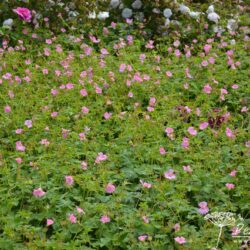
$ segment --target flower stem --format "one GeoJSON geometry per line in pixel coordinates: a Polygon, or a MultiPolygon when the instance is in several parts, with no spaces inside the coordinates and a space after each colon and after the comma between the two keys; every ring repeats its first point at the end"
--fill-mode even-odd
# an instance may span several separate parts
{"type": "Polygon", "coordinates": [[[220,227],[220,231],[218,236],[216,248],[218,248],[219,243],[222,232],[222,228],[224,227],[220,227]]]}

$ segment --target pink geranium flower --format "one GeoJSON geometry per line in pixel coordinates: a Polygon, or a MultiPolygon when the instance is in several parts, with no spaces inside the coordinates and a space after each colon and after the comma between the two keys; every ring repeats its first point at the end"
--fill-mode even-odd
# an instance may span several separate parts
{"type": "Polygon", "coordinates": [[[69,214],[68,217],[69,221],[74,224],[77,222],[77,219],[75,215],[73,214],[69,214]]]}
{"type": "Polygon", "coordinates": [[[180,225],[181,224],[177,223],[173,226],[173,228],[175,231],[176,232],[180,230],[180,225]]]}
{"type": "Polygon", "coordinates": [[[89,108],[88,108],[84,106],[84,108],[83,106],[81,110],[83,114],[87,114],[89,112],[89,108]]]}
{"type": "Polygon", "coordinates": [[[184,137],[182,141],[182,144],[181,144],[184,149],[190,148],[189,147],[189,138],[185,137],[184,137]]]}
{"type": "Polygon", "coordinates": [[[170,127],[169,127],[165,129],[165,131],[168,137],[172,140],[174,139],[174,129],[170,127]]]}
{"type": "Polygon", "coordinates": [[[83,170],[87,170],[87,165],[88,167],[87,162],[83,161],[82,161],[81,164],[81,166],[83,170]]]}
{"type": "Polygon", "coordinates": [[[19,151],[24,152],[26,148],[22,143],[21,141],[17,141],[16,144],[16,150],[19,151]]]}
{"type": "Polygon", "coordinates": [[[148,189],[152,187],[152,184],[145,182],[141,180],[140,181],[140,182],[144,188],[148,188],[148,189]]]}
{"type": "Polygon", "coordinates": [[[168,171],[164,173],[164,177],[167,179],[171,180],[176,179],[176,176],[173,169],[169,169],[168,171]]]}
{"type": "Polygon", "coordinates": [[[101,161],[105,161],[107,158],[107,156],[101,152],[99,153],[98,154],[95,161],[96,164],[100,163],[101,161]]]}
{"type": "Polygon", "coordinates": [[[74,88],[74,84],[72,83],[67,83],[66,85],[66,89],[68,89],[69,90],[74,88]]]}
{"type": "Polygon", "coordinates": [[[156,103],[156,98],[155,97],[151,97],[149,101],[149,105],[152,107],[154,107],[156,103]]]}
{"type": "Polygon", "coordinates": [[[172,72],[170,71],[166,71],[166,73],[165,73],[167,77],[172,77],[172,72]]]}
{"type": "Polygon", "coordinates": [[[207,60],[203,60],[201,64],[204,68],[205,67],[208,65],[208,61],[207,60]]]}
{"type": "Polygon", "coordinates": [[[203,47],[205,52],[207,55],[212,47],[210,44],[206,44],[206,45],[203,47]]]}
{"type": "Polygon", "coordinates": [[[25,120],[25,123],[24,123],[28,128],[32,128],[32,120],[25,120]]]}
{"type": "Polygon", "coordinates": [[[212,87],[208,84],[206,84],[203,88],[203,92],[209,94],[211,93],[212,89],[212,87]]]}
{"type": "Polygon", "coordinates": [[[116,189],[115,185],[111,184],[113,183],[108,183],[105,190],[107,194],[108,193],[110,194],[113,193],[116,189]]]}
{"type": "Polygon", "coordinates": [[[27,8],[19,7],[15,9],[12,10],[21,18],[21,19],[27,22],[30,22],[32,17],[31,11],[27,8]]]}
{"type": "Polygon", "coordinates": [[[111,222],[110,221],[110,217],[106,215],[103,215],[102,217],[101,215],[100,222],[104,223],[103,224],[111,222]]]}
{"type": "Polygon", "coordinates": [[[232,236],[236,236],[240,234],[241,232],[241,230],[239,228],[235,227],[231,229],[232,233],[231,234],[232,236]]]}
{"type": "Polygon", "coordinates": [[[133,97],[133,93],[131,92],[129,92],[128,95],[128,97],[132,98],[133,97]]]}
{"type": "Polygon", "coordinates": [[[21,164],[23,160],[21,159],[23,158],[19,157],[15,159],[18,164],[21,164]]]}
{"type": "Polygon", "coordinates": [[[11,107],[8,105],[7,104],[4,108],[4,112],[6,113],[10,113],[11,111],[11,107]]]}
{"type": "Polygon", "coordinates": [[[42,188],[38,188],[33,190],[33,195],[36,197],[41,197],[45,195],[47,193],[45,192],[44,192],[42,188]]]}
{"type": "Polygon", "coordinates": [[[58,114],[58,112],[52,112],[51,115],[52,118],[55,118],[58,114]]]}
{"type": "Polygon", "coordinates": [[[176,237],[174,238],[177,243],[180,244],[185,244],[186,243],[186,239],[184,237],[180,236],[181,237],[176,237]]]}
{"type": "Polygon", "coordinates": [[[166,152],[164,148],[162,147],[160,147],[159,150],[160,154],[162,155],[166,154],[166,152]]]}
{"type": "Polygon", "coordinates": [[[76,208],[78,213],[81,214],[85,214],[84,210],[82,208],[78,207],[76,208]]]}
{"type": "Polygon", "coordinates": [[[68,134],[69,134],[70,130],[69,130],[62,128],[62,134],[63,138],[67,138],[68,134]]]}
{"type": "Polygon", "coordinates": [[[84,97],[88,95],[86,89],[81,89],[80,92],[80,94],[84,97]]]}
{"type": "Polygon", "coordinates": [[[192,170],[188,164],[187,166],[183,166],[183,169],[185,172],[192,173],[192,170]]]}
{"type": "Polygon", "coordinates": [[[197,132],[194,127],[189,127],[188,130],[189,134],[193,135],[194,136],[198,135],[197,134],[197,132]]]}
{"type": "Polygon", "coordinates": [[[201,130],[205,130],[203,129],[207,128],[208,124],[209,126],[208,122],[204,122],[200,123],[199,129],[200,128],[201,130]]]}
{"type": "Polygon", "coordinates": [[[235,136],[233,132],[230,128],[227,127],[226,130],[226,134],[228,138],[234,138],[235,136]]]}
{"type": "Polygon", "coordinates": [[[49,146],[50,142],[46,139],[42,139],[40,142],[41,145],[49,146]]]}
{"type": "Polygon", "coordinates": [[[207,206],[207,202],[203,201],[198,204],[200,208],[198,209],[199,213],[203,215],[208,213],[209,212],[209,208],[207,206]]]}
{"type": "Polygon", "coordinates": [[[74,180],[72,176],[65,176],[65,183],[70,186],[72,186],[74,184],[74,180]]]}
{"type": "Polygon", "coordinates": [[[232,170],[229,175],[233,177],[236,176],[237,170],[232,170]]]}
{"type": "Polygon", "coordinates": [[[149,218],[146,216],[142,216],[142,221],[143,219],[144,223],[148,224],[149,222],[149,218]]]}
{"type": "Polygon", "coordinates": [[[108,120],[112,115],[113,114],[109,112],[105,112],[103,116],[104,118],[104,119],[108,120]]]}
{"type": "Polygon", "coordinates": [[[126,67],[127,67],[126,64],[122,63],[124,64],[121,64],[119,68],[119,72],[121,72],[121,73],[125,71],[126,67]]]}
{"type": "Polygon", "coordinates": [[[22,134],[23,130],[24,129],[19,128],[18,129],[17,128],[15,132],[17,133],[15,134],[22,134]]]}
{"type": "Polygon", "coordinates": [[[142,235],[137,238],[141,241],[145,241],[148,237],[147,235],[142,235]]]}
{"type": "Polygon", "coordinates": [[[101,54],[104,55],[108,55],[110,53],[106,50],[108,49],[102,48],[101,50],[101,54]]]}
{"type": "Polygon", "coordinates": [[[56,95],[60,92],[57,91],[59,90],[53,89],[51,90],[51,94],[55,96],[56,95]]]}
{"type": "Polygon", "coordinates": [[[232,183],[226,183],[225,186],[230,190],[235,188],[235,185],[232,183]]]}

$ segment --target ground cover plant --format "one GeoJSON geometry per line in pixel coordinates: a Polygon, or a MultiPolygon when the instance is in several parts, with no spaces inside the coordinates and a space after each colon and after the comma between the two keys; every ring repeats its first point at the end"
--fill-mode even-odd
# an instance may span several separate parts
{"type": "Polygon", "coordinates": [[[1,184],[0,231],[0,249],[188,249],[227,249],[231,250],[248,248],[248,240],[235,241],[233,237],[246,233],[249,226],[249,150],[250,144],[248,136],[249,120],[249,46],[248,27],[242,25],[238,31],[197,34],[196,38],[187,41],[178,31],[173,37],[161,38],[157,42],[141,36],[133,28],[131,19],[123,23],[112,23],[106,26],[70,33],[67,26],[61,28],[61,32],[56,34],[45,28],[35,30],[27,23],[21,23],[16,34],[3,38],[0,53],[0,177],[1,184]],[[230,212],[239,216],[240,225],[234,220],[225,222],[218,239],[219,228],[208,219],[215,212],[230,212]],[[15,36],[16,40],[8,39],[15,36]]]}

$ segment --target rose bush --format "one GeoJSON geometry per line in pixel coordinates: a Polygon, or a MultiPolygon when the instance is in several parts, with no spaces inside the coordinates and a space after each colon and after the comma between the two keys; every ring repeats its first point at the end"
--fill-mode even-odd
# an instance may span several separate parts
{"type": "MultiPolygon", "coordinates": [[[[244,3],[239,1],[233,2],[228,0],[221,2],[216,2],[215,6],[212,5],[213,1],[183,1],[181,2],[169,0],[159,0],[155,1],[145,0],[118,0],[92,1],[74,0],[70,1],[60,0],[46,0],[38,3],[36,0],[23,1],[11,0],[10,1],[4,0],[0,5],[0,13],[1,11],[0,21],[6,26],[12,27],[12,23],[6,21],[15,18],[12,10],[22,7],[27,8],[32,11],[32,23],[35,28],[41,25],[49,25],[45,20],[49,20],[50,29],[58,32],[58,26],[62,23],[73,29],[85,25],[92,21],[92,25],[101,20],[107,23],[111,21],[122,22],[126,19],[133,19],[135,27],[145,30],[143,33],[150,37],[155,36],[172,34],[178,32],[191,37],[193,33],[202,32],[204,24],[210,28],[207,30],[222,31],[226,29],[233,31],[237,28],[238,18],[238,13],[244,9],[244,3]]],[[[31,18],[28,15],[29,22],[31,18]]],[[[16,21],[15,25],[19,25],[16,21]]]]}

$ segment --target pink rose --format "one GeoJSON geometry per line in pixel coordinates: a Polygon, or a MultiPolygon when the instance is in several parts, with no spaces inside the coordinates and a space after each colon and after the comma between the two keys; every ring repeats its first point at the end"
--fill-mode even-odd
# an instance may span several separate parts
{"type": "Polygon", "coordinates": [[[29,9],[21,7],[17,7],[19,8],[13,9],[13,10],[21,19],[27,22],[30,22],[32,17],[31,11],[29,9]]]}

